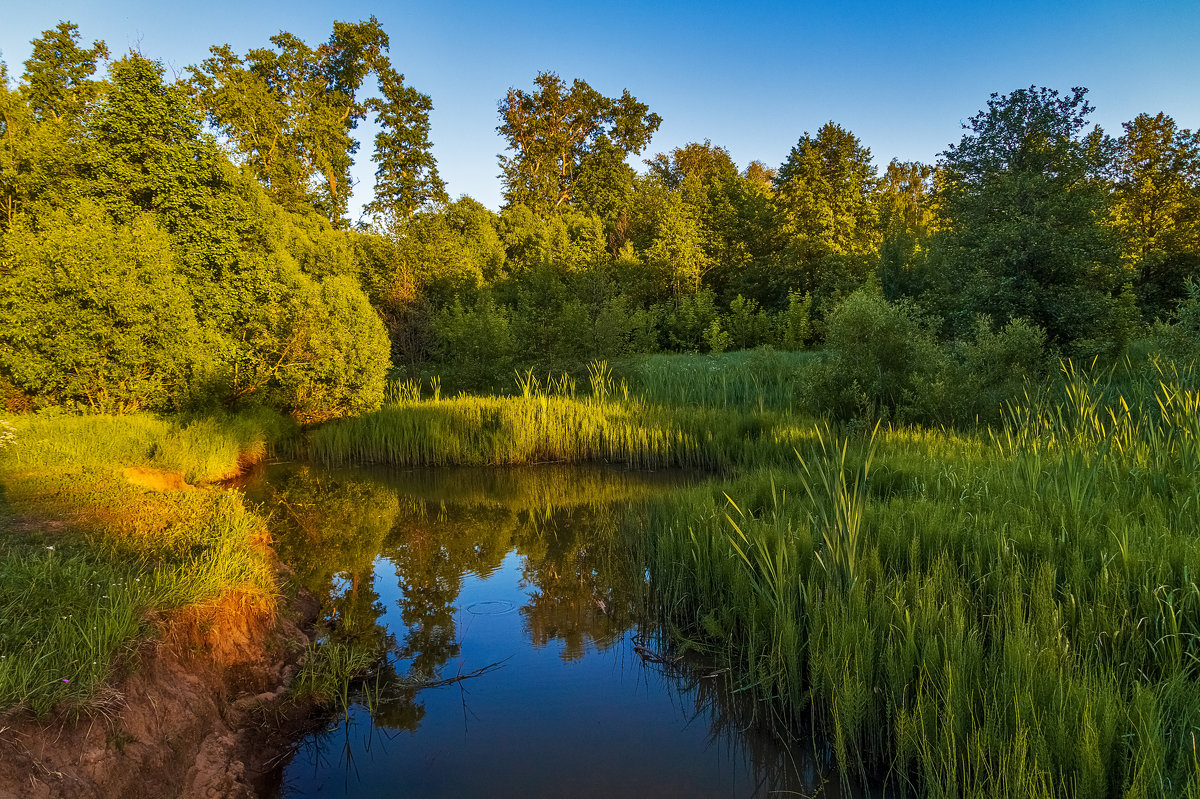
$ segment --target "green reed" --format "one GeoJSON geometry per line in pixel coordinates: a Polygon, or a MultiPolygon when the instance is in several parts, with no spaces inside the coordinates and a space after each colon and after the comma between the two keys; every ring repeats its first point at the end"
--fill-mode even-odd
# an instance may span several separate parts
{"type": "Polygon", "coordinates": [[[925,796],[1166,797],[1198,794],[1200,777],[1191,737],[1200,731],[1200,592],[1194,579],[1200,564],[1200,467],[1195,458],[1198,395],[1188,382],[1165,375],[1144,385],[1115,388],[1106,376],[1067,366],[1061,380],[1009,408],[1004,428],[967,435],[908,428],[880,428],[873,439],[830,439],[822,428],[794,468],[756,469],[716,489],[695,488],[664,504],[652,521],[648,557],[658,611],[677,642],[726,660],[782,732],[819,731],[847,782],[869,773],[886,774],[896,792],[925,796]]]}

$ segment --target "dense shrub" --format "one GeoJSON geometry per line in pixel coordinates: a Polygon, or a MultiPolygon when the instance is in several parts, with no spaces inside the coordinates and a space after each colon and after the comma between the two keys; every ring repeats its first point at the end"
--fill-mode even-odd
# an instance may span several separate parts
{"type": "Polygon", "coordinates": [[[930,386],[938,383],[947,361],[931,333],[906,306],[889,304],[876,289],[863,289],[852,294],[826,317],[827,358],[814,371],[811,401],[814,411],[840,418],[865,420],[928,416],[930,386]]]}
{"type": "Polygon", "coordinates": [[[181,287],[169,239],[147,216],[137,216],[128,224],[113,224],[101,208],[86,201],[69,213],[60,209],[43,217],[39,231],[26,226],[11,230],[5,238],[4,278],[0,283],[0,376],[42,404],[61,404],[101,411],[131,411],[139,408],[160,409],[170,408],[205,356],[198,347],[201,337],[189,294],[181,287]]]}

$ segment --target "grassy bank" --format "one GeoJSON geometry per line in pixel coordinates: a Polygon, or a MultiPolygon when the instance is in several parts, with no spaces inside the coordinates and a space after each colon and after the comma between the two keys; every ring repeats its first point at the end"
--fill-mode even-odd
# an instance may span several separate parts
{"type": "Polygon", "coordinates": [[[6,418],[13,440],[0,453],[0,620],[0,713],[22,711],[44,714],[52,708],[81,709],[107,701],[106,682],[128,664],[137,643],[152,632],[155,619],[165,612],[232,599],[263,610],[274,606],[274,580],[264,539],[264,521],[245,507],[239,494],[204,486],[236,474],[242,466],[265,456],[272,443],[288,432],[288,424],[272,413],[171,422],[147,415],[85,417],[37,415],[6,418]]]}

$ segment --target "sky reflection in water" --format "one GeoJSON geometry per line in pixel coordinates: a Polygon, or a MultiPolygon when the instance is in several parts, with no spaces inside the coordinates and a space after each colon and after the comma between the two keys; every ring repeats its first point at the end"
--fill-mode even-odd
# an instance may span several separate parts
{"type": "Polygon", "coordinates": [[[723,679],[645,660],[646,651],[657,652],[652,624],[641,624],[644,573],[636,554],[639,508],[685,481],[682,476],[588,468],[545,467],[505,470],[328,470],[280,465],[246,490],[272,510],[280,554],[304,585],[324,599],[323,622],[329,639],[386,653],[386,664],[367,679],[369,688],[345,719],[340,715],[322,732],[303,741],[284,773],[280,796],[429,797],[755,797],[789,790],[808,796],[820,780],[808,759],[750,731],[732,708],[723,679]]]}

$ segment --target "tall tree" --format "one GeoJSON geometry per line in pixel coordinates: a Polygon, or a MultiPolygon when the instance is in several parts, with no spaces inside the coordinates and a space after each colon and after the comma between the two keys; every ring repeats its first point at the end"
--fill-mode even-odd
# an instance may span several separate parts
{"type": "Polygon", "coordinates": [[[292,211],[318,210],[336,223],[343,223],[351,187],[349,171],[358,144],[350,134],[368,110],[355,96],[367,74],[377,66],[388,45],[388,39],[375,17],[360,23],[335,22],[329,41],[313,49],[291,33],[282,32],[270,39],[276,49],[251,49],[245,57],[236,55],[228,45],[211,48],[212,56],[190,71],[196,100],[277,202],[292,211]]]}
{"type": "Polygon", "coordinates": [[[108,58],[109,52],[103,41],[94,41],[91,48],[81,47],[77,25],[67,22],[60,22],[55,29],[44,31],[42,37],[32,41],[33,51],[29,59],[25,61],[25,74],[23,80],[23,91],[36,117],[60,122],[67,118],[80,116],[88,102],[100,92],[101,84],[92,79],[99,60],[108,58]]]}
{"type": "Polygon", "coordinates": [[[39,201],[68,192],[81,174],[87,171],[85,148],[85,110],[104,92],[105,83],[94,79],[97,62],[109,54],[103,42],[94,42],[91,48],[80,47],[77,26],[64,22],[33,41],[33,53],[26,63],[19,89],[10,88],[6,66],[0,62],[0,232],[11,228],[26,211],[39,201]]]}
{"type": "Polygon", "coordinates": [[[1104,339],[1113,345],[1114,293],[1120,288],[1115,241],[1103,223],[1109,195],[1102,177],[1110,156],[1109,141],[1098,127],[1088,130],[1088,117],[1093,109],[1085,100],[1086,89],[1076,88],[1064,95],[1051,89],[1031,87],[1004,95],[992,94],[985,108],[967,122],[962,140],[942,153],[939,203],[949,227],[939,242],[947,280],[939,290],[955,298],[949,311],[960,329],[979,312],[990,314],[996,324],[1021,316],[1045,328],[1052,341],[1063,346],[1077,343],[1081,351],[1093,351],[1104,339]]]}
{"type": "Polygon", "coordinates": [[[570,87],[556,74],[542,71],[535,79],[536,90],[530,93],[512,87],[498,107],[502,122],[497,129],[507,142],[512,155],[500,155],[505,200],[510,204],[527,204],[540,215],[548,214],[573,200],[575,178],[581,162],[603,136],[624,155],[642,152],[661,123],[661,118],[625,90],[619,98],[605,97],[581,80],[575,79],[570,87]]]}
{"type": "Polygon", "coordinates": [[[368,212],[408,219],[420,208],[448,201],[444,183],[439,176],[429,140],[429,112],[433,109],[430,97],[404,84],[404,76],[398,73],[381,57],[377,75],[381,97],[368,100],[367,107],[376,113],[376,121],[382,130],[376,135],[373,159],[377,164],[374,200],[365,207],[368,212]]]}
{"type": "Polygon", "coordinates": [[[876,209],[871,200],[878,180],[869,149],[863,146],[857,137],[837,124],[829,121],[813,136],[806,132],[780,167],[776,179],[776,202],[781,214],[782,232],[791,247],[805,260],[829,255],[863,255],[873,251],[876,245],[876,209]]]}
{"type": "Polygon", "coordinates": [[[1116,185],[1112,221],[1123,240],[1125,261],[1135,275],[1135,286],[1144,312],[1148,317],[1165,316],[1186,294],[1184,283],[1200,273],[1200,136],[1187,129],[1180,129],[1171,117],[1159,112],[1155,117],[1145,113],[1124,124],[1124,135],[1117,140],[1116,185]]]}

